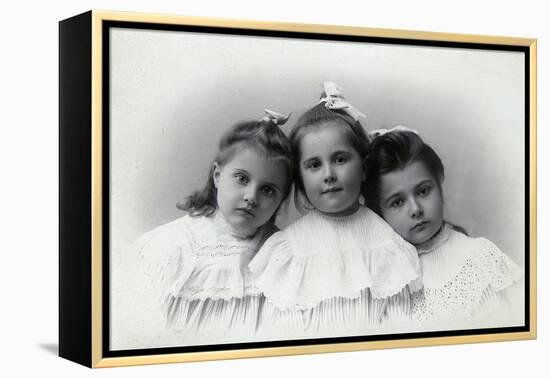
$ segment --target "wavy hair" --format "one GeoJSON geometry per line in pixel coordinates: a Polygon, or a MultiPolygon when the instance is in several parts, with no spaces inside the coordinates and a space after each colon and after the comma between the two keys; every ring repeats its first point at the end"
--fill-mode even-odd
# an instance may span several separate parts
{"type": "MultiPolygon", "coordinates": [[[[294,177],[294,167],[292,150],[288,139],[281,129],[272,121],[265,118],[261,120],[244,121],[233,125],[222,137],[219,143],[218,151],[211,165],[207,181],[203,188],[190,194],[184,202],[176,205],[179,209],[186,211],[192,216],[210,216],[215,213],[218,208],[217,199],[217,190],[214,184],[213,173],[213,163],[223,166],[234,158],[237,151],[245,147],[254,149],[261,156],[267,159],[281,159],[287,169],[288,179],[288,184],[284,191],[282,203],[288,198],[294,177]]],[[[277,214],[276,210],[271,220],[273,222],[277,214]]]]}

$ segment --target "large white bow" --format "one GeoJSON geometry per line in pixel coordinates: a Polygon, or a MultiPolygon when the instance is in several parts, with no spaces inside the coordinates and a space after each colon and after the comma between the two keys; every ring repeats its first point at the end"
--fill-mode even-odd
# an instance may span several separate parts
{"type": "Polygon", "coordinates": [[[341,110],[345,112],[349,115],[356,121],[361,117],[366,117],[366,116],[346,101],[344,99],[342,95],[343,91],[342,87],[338,86],[336,83],[328,81],[329,82],[324,82],[324,89],[326,97],[321,98],[320,102],[323,103],[324,101],[326,108],[333,110],[341,110]]]}

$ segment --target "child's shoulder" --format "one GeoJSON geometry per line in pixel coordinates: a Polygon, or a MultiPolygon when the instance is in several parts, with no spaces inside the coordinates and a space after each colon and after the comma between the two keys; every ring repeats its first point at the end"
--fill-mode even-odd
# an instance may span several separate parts
{"type": "Polygon", "coordinates": [[[158,226],[147,233],[154,234],[166,234],[175,233],[179,234],[204,229],[204,227],[208,227],[213,223],[212,217],[202,216],[193,216],[186,214],[173,220],[158,226]]]}
{"type": "Polygon", "coordinates": [[[151,240],[155,240],[161,238],[165,238],[171,236],[175,237],[182,234],[182,230],[187,230],[188,218],[190,218],[186,215],[163,224],[157,226],[141,235],[138,240],[145,241],[151,240]]]}
{"type": "Polygon", "coordinates": [[[433,255],[440,255],[449,261],[455,261],[456,264],[464,264],[464,261],[477,261],[491,252],[498,255],[503,254],[494,243],[483,237],[472,237],[454,229],[451,225],[445,224],[442,233],[444,237],[443,242],[436,249],[437,252],[433,255]]]}
{"type": "Polygon", "coordinates": [[[468,256],[474,258],[489,255],[494,255],[496,256],[505,255],[496,245],[496,244],[483,237],[474,237],[467,235],[451,226],[447,226],[448,238],[447,242],[445,244],[447,249],[454,249],[466,252],[468,256]]]}
{"type": "Polygon", "coordinates": [[[204,233],[208,233],[211,228],[212,220],[206,217],[193,217],[187,214],[158,226],[147,232],[139,236],[132,246],[133,249],[140,250],[151,248],[158,250],[167,250],[179,246],[186,245],[188,246],[192,244],[204,233]]]}
{"type": "Polygon", "coordinates": [[[447,245],[447,253],[456,254],[462,254],[464,261],[463,266],[467,267],[471,270],[476,270],[477,277],[484,277],[492,285],[494,289],[499,290],[518,280],[523,274],[521,268],[493,242],[483,237],[471,237],[455,230],[450,229],[447,245]]]}

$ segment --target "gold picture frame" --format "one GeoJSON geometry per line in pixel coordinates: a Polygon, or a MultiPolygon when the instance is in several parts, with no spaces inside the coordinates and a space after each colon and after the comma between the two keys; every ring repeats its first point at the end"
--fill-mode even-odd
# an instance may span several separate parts
{"type": "Polygon", "coordinates": [[[397,30],[328,25],[301,24],[101,11],[94,10],[60,22],[60,284],[60,331],[59,356],[90,367],[104,367],[319,353],[392,348],[535,339],[537,334],[536,259],[536,203],[537,43],[535,39],[397,30]],[[462,50],[513,52],[522,56],[525,106],[522,129],[525,143],[517,147],[524,149],[524,207],[525,213],[524,252],[524,325],[504,330],[462,331],[454,330],[417,335],[396,335],[372,337],[368,340],[346,339],[300,342],[261,342],[241,347],[219,345],[201,349],[168,348],[165,353],[161,348],[144,348],[111,351],[109,344],[110,246],[106,241],[110,229],[106,227],[110,215],[109,150],[105,144],[112,116],[105,108],[110,106],[106,99],[113,73],[109,71],[109,58],[113,53],[109,32],[114,28],[123,29],[187,33],[218,33],[235,37],[276,38],[301,41],[306,45],[324,41],[377,44],[383,46],[407,46],[462,50]]]}

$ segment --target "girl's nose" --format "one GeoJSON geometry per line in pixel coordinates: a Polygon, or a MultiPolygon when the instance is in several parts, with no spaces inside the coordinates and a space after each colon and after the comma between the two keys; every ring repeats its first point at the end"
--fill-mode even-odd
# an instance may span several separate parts
{"type": "Polygon", "coordinates": [[[256,190],[252,187],[245,191],[245,192],[243,197],[248,206],[252,207],[256,207],[257,205],[257,201],[256,190]]]}
{"type": "Polygon", "coordinates": [[[323,177],[324,183],[332,183],[336,181],[336,176],[331,166],[327,164],[325,167],[324,172],[324,179],[323,177]]]}
{"type": "Polygon", "coordinates": [[[411,203],[411,207],[410,211],[411,217],[416,218],[417,218],[423,215],[423,211],[422,207],[416,200],[412,200],[411,203]]]}

